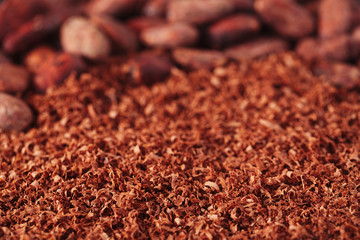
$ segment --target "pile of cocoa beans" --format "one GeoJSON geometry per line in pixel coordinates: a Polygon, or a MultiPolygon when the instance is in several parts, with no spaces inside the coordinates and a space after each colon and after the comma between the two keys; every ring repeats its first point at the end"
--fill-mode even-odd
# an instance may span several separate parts
{"type": "Polygon", "coordinates": [[[169,75],[172,67],[177,66],[185,70],[202,69],[211,69],[218,65],[231,61],[246,61],[282,51],[294,50],[312,65],[314,73],[324,75],[330,82],[339,87],[349,89],[359,86],[360,76],[360,1],[356,0],[77,0],[5,0],[0,2],[0,40],[2,44],[0,55],[0,110],[0,130],[22,130],[28,127],[33,120],[33,114],[21,97],[26,90],[44,92],[49,88],[58,85],[72,73],[79,73],[85,70],[88,64],[99,63],[114,55],[129,55],[128,62],[123,66],[124,71],[128,71],[131,81],[138,84],[147,84],[164,79],[169,75]]]}

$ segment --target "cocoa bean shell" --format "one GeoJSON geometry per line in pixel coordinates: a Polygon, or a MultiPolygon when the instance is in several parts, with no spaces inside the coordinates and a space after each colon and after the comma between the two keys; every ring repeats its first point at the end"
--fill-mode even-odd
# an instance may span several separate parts
{"type": "Polygon", "coordinates": [[[64,23],[61,28],[60,38],[63,49],[67,52],[74,54],[81,55],[85,57],[93,60],[97,60],[106,58],[110,53],[111,45],[109,40],[107,36],[102,32],[89,20],[83,17],[79,16],[73,16],[64,23]]]}
{"type": "Polygon", "coordinates": [[[29,84],[29,79],[30,75],[28,71],[23,67],[21,66],[17,66],[9,62],[7,63],[0,63],[0,91],[11,93],[24,92],[27,88],[29,84]]]}
{"type": "Polygon", "coordinates": [[[33,115],[31,110],[26,103],[19,99],[7,94],[0,92],[0,130],[10,131],[14,130],[19,131],[23,130],[30,125],[33,120],[33,115]]]}
{"type": "Polygon", "coordinates": [[[144,29],[139,36],[144,44],[150,47],[159,47],[170,48],[182,46],[190,46],[195,44],[198,40],[199,34],[197,29],[191,25],[184,23],[172,23],[153,27],[144,29]]]}

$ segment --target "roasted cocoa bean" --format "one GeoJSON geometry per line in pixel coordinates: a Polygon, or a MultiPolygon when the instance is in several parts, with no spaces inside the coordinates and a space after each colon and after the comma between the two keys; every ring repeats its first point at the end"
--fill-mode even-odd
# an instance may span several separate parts
{"type": "Polygon", "coordinates": [[[340,35],[329,39],[324,40],[320,40],[320,45],[318,49],[319,53],[319,59],[324,59],[338,61],[345,61],[350,59],[352,55],[351,50],[351,39],[349,35],[340,35]]]}
{"type": "Polygon", "coordinates": [[[114,50],[119,50],[125,52],[135,52],[138,48],[138,41],[136,33],[131,29],[124,24],[123,24],[109,16],[102,15],[104,16],[95,16],[90,19],[109,37],[113,44],[112,45],[114,50]]]}
{"type": "Polygon", "coordinates": [[[321,1],[322,0],[314,0],[310,1],[306,1],[301,5],[305,8],[317,19],[319,6],[321,1]]]}
{"type": "Polygon", "coordinates": [[[277,32],[286,37],[293,38],[299,38],[304,37],[310,34],[314,31],[315,27],[314,19],[310,12],[306,9],[297,3],[293,0],[255,0],[255,10],[267,24],[274,28],[277,32]]]}
{"type": "Polygon", "coordinates": [[[357,86],[358,88],[360,85],[360,69],[356,66],[340,62],[319,61],[314,65],[313,70],[316,75],[322,76],[333,85],[337,87],[347,89],[351,89],[357,86]]]}
{"type": "Polygon", "coordinates": [[[5,63],[0,63],[0,91],[2,92],[15,93],[19,92],[23,92],[27,89],[29,82],[29,73],[25,68],[21,66],[17,66],[9,62],[5,63]]]}
{"type": "Polygon", "coordinates": [[[8,0],[1,3],[0,8],[0,40],[7,34],[14,31],[19,27],[32,18],[37,14],[43,13],[48,10],[47,4],[41,0],[29,0],[25,1],[21,0],[8,0]]]}
{"type": "Polygon", "coordinates": [[[75,16],[70,18],[62,25],[61,29],[60,38],[63,49],[67,52],[74,54],[81,55],[87,58],[94,60],[102,59],[107,57],[110,53],[111,45],[109,40],[106,35],[97,28],[92,22],[85,18],[80,16],[75,16]]]}
{"type": "Polygon", "coordinates": [[[319,55],[318,50],[319,44],[317,39],[313,38],[302,38],[298,43],[295,50],[297,54],[298,54],[304,59],[308,61],[312,61],[318,58],[319,55]]]}
{"type": "Polygon", "coordinates": [[[41,92],[46,91],[47,88],[52,87],[57,85],[67,78],[72,72],[81,72],[85,67],[84,63],[80,57],[67,53],[61,53],[56,55],[53,59],[40,66],[34,78],[34,84],[36,89],[41,92]]]}
{"type": "Polygon", "coordinates": [[[51,49],[50,47],[44,46],[40,46],[32,50],[25,56],[24,61],[25,66],[33,73],[37,73],[42,66],[49,63],[50,62],[55,58],[56,54],[55,50],[51,49]]]}
{"type": "Polygon", "coordinates": [[[216,66],[222,64],[226,62],[226,58],[222,52],[214,50],[204,50],[185,48],[178,48],[173,50],[172,54],[174,61],[183,67],[189,69],[211,69],[216,66]]]}
{"type": "Polygon", "coordinates": [[[352,8],[351,25],[353,28],[360,25],[360,2],[356,1],[352,1],[351,4],[352,2],[351,8],[352,8]]]}
{"type": "Polygon", "coordinates": [[[320,40],[322,39],[307,38],[299,42],[296,48],[296,52],[300,55],[305,59],[311,61],[316,59],[320,60],[324,59],[328,60],[341,61],[349,60],[352,56],[351,47],[352,47],[351,40],[350,36],[346,35],[342,35],[327,39],[320,40]]]}
{"type": "Polygon", "coordinates": [[[233,5],[233,7],[237,10],[253,10],[254,8],[254,0],[230,0],[230,1],[233,5]]]}
{"type": "Polygon", "coordinates": [[[123,67],[124,73],[130,78],[130,82],[137,84],[145,84],[149,85],[155,82],[163,81],[169,76],[171,71],[172,65],[171,61],[165,56],[160,55],[156,53],[150,52],[144,52],[129,60],[123,67]]]}
{"type": "Polygon", "coordinates": [[[33,116],[32,112],[25,102],[19,99],[7,94],[0,92],[0,129],[6,131],[19,131],[23,130],[30,125],[33,120],[33,116]]]}
{"type": "Polygon", "coordinates": [[[209,41],[211,47],[216,48],[221,48],[236,43],[241,40],[243,40],[252,36],[259,32],[260,28],[260,24],[258,20],[255,16],[246,14],[237,14],[223,19],[215,23],[209,27],[208,32],[209,41]]]}
{"type": "Polygon", "coordinates": [[[195,0],[173,0],[168,3],[167,14],[167,19],[171,22],[185,22],[195,24],[202,24],[210,22],[219,18],[225,15],[233,10],[233,4],[228,0],[195,0]]]}
{"type": "Polygon", "coordinates": [[[140,36],[143,43],[150,47],[161,47],[170,48],[182,46],[189,46],[194,45],[197,41],[199,36],[198,32],[196,28],[188,24],[178,22],[180,23],[172,23],[164,25],[157,26],[145,29],[142,31],[140,36]]]}
{"type": "Polygon", "coordinates": [[[167,6],[168,0],[148,0],[145,4],[142,11],[145,16],[152,17],[162,17],[166,14],[165,13],[167,6]]]}
{"type": "Polygon", "coordinates": [[[351,25],[352,12],[351,11],[350,0],[340,0],[342,1],[334,0],[322,0],[319,6],[319,15],[318,13],[319,21],[319,26],[318,28],[319,36],[323,38],[328,38],[336,36],[340,34],[344,34],[350,29],[351,25]]]}
{"type": "Polygon", "coordinates": [[[120,16],[129,15],[129,13],[132,13],[135,9],[139,8],[143,5],[144,1],[142,0],[92,0],[85,8],[88,15],[105,15],[120,16]]]}
{"type": "Polygon", "coordinates": [[[268,38],[260,38],[249,41],[230,48],[226,49],[225,54],[228,57],[240,61],[244,61],[260,57],[265,56],[269,54],[285,51],[289,49],[289,44],[284,40],[280,38],[270,37],[268,38]]]}
{"type": "Polygon", "coordinates": [[[360,57],[360,26],[356,28],[355,28],[352,34],[351,35],[351,51],[353,58],[357,58],[360,57]]]}
{"type": "Polygon", "coordinates": [[[134,30],[138,34],[145,29],[162,25],[166,24],[166,22],[164,19],[155,17],[149,17],[139,16],[141,17],[136,17],[130,20],[125,24],[129,27],[134,30]]]}
{"type": "Polygon", "coordinates": [[[59,13],[60,14],[51,13],[46,15],[39,15],[35,17],[29,22],[22,25],[19,29],[14,32],[8,34],[5,38],[3,43],[3,47],[6,52],[11,53],[16,53],[24,50],[30,47],[41,40],[45,37],[54,32],[59,28],[61,24],[68,16],[67,14],[59,13]]]}

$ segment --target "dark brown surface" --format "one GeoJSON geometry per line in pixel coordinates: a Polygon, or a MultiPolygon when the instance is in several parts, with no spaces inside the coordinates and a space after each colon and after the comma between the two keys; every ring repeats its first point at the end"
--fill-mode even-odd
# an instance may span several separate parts
{"type": "Polygon", "coordinates": [[[286,54],[249,64],[245,63],[215,68],[213,75],[204,70],[187,74],[175,68],[167,81],[151,86],[127,87],[120,83],[126,78],[121,75],[119,63],[115,62],[82,76],[80,80],[70,78],[61,86],[45,95],[28,95],[26,99],[38,113],[34,127],[24,133],[0,133],[0,238],[5,239],[49,239],[54,236],[58,239],[131,239],[164,238],[172,235],[174,240],[188,237],[206,239],[232,238],[273,239],[359,239],[360,217],[359,130],[360,97],[358,88],[347,91],[334,88],[326,83],[324,78],[316,78],[296,57],[286,54]]]}

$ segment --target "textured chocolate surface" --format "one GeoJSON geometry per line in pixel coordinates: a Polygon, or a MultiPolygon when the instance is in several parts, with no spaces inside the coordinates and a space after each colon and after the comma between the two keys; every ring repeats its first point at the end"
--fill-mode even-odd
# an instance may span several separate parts
{"type": "Polygon", "coordinates": [[[342,90],[329,85],[324,78],[315,77],[299,59],[289,53],[250,63],[232,64],[225,67],[218,66],[211,72],[203,70],[187,74],[175,68],[169,80],[149,86],[130,87],[121,83],[126,77],[121,74],[119,62],[115,61],[81,76],[79,80],[72,76],[61,86],[47,92],[45,96],[29,93],[25,98],[38,113],[34,127],[26,132],[0,133],[0,237],[4,239],[82,239],[135,239],[162,238],[183,239],[189,237],[207,239],[231,238],[272,239],[358,239],[360,223],[359,166],[360,97],[358,88],[342,90]]]}

